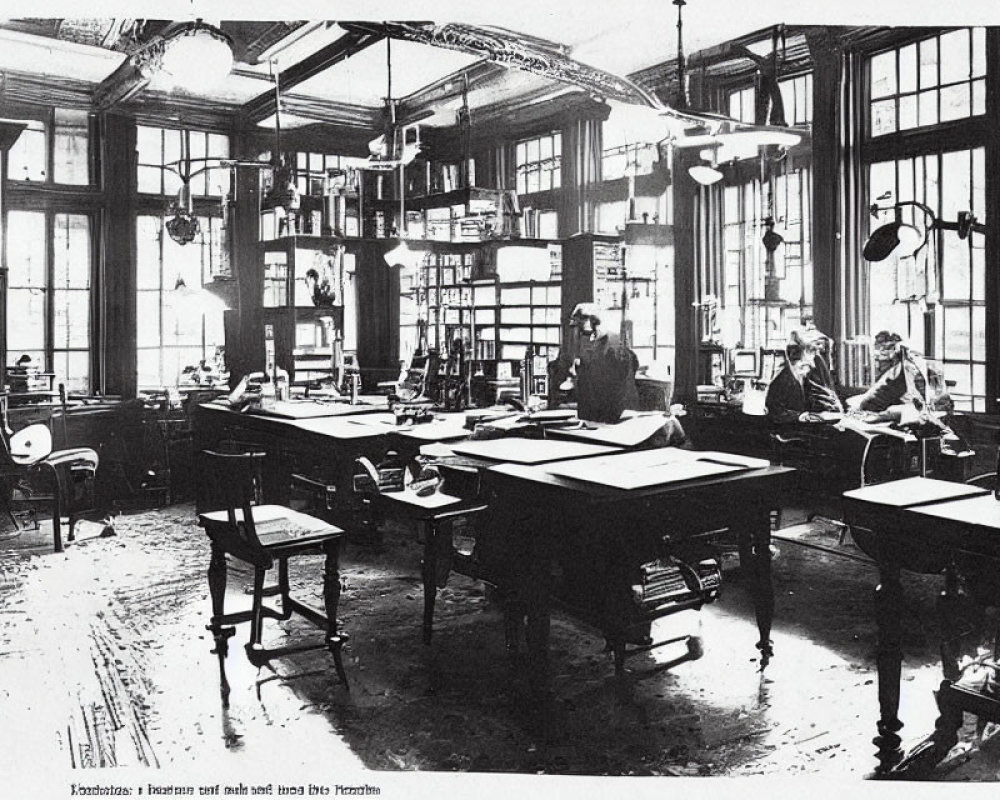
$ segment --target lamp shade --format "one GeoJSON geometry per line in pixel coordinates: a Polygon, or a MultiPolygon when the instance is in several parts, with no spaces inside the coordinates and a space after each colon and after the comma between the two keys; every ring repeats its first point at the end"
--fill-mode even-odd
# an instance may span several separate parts
{"type": "Polygon", "coordinates": [[[688,172],[692,179],[702,185],[708,186],[716,183],[724,177],[722,172],[712,167],[705,165],[696,165],[689,168],[688,172]]]}
{"type": "Polygon", "coordinates": [[[876,229],[870,236],[863,248],[863,257],[870,262],[878,262],[886,260],[899,244],[899,230],[901,225],[900,221],[892,221],[876,229]]]}
{"type": "Polygon", "coordinates": [[[895,220],[880,227],[873,232],[864,246],[863,253],[866,260],[873,262],[883,261],[896,251],[900,257],[909,257],[915,255],[925,242],[927,235],[914,226],[895,220]]]}

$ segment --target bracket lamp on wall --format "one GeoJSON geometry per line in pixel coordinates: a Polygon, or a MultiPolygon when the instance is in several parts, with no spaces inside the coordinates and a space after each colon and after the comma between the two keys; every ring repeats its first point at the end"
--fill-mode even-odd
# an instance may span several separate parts
{"type": "Polygon", "coordinates": [[[894,253],[899,257],[914,257],[926,246],[932,230],[951,230],[957,232],[960,239],[967,239],[972,232],[985,233],[986,227],[969,211],[958,212],[956,221],[952,222],[940,220],[932,209],[925,204],[918,201],[899,201],[892,205],[884,207],[874,204],[868,209],[873,216],[881,212],[894,211],[894,219],[876,229],[869,237],[864,246],[863,253],[865,259],[871,262],[883,261],[894,253]],[[904,207],[915,207],[926,215],[927,221],[922,232],[914,226],[903,222],[901,212],[904,207]]]}

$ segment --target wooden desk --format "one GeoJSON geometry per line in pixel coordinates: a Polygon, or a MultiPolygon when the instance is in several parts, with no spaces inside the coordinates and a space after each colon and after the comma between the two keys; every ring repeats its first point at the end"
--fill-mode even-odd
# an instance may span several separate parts
{"type": "MultiPolygon", "coordinates": [[[[482,498],[489,508],[484,529],[477,534],[476,557],[479,576],[495,584],[522,603],[527,617],[526,639],[534,686],[544,686],[547,681],[550,607],[554,598],[604,631],[610,642],[624,642],[639,620],[630,591],[636,568],[662,555],[666,536],[671,550],[681,556],[705,547],[697,542],[699,536],[726,527],[738,532],[742,562],[751,573],[762,669],[773,655],[770,639],[774,602],[771,578],[770,513],[787,489],[794,470],[778,466],[722,472],[706,477],[625,490],[552,474],[552,465],[501,465],[487,468],[482,474],[482,498]]],[[[608,463],[631,454],[604,458],[608,463]]],[[[570,463],[585,464],[589,458],[570,463]]]]}
{"type": "Polygon", "coordinates": [[[877,661],[880,715],[877,727],[878,773],[905,776],[925,776],[956,742],[961,718],[942,713],[932,737],[904,756],[899,733],[904,723],[899,719],[903,599],[901,574],[903,570],[926,574],[946,574],[945,587],[938,604],[942,630],[951,634],[941,644],[945,680],[950,681],[958,678],[957,659],[960,626],[955,618],[958,604],[957,574],[970,578],[970,591],[976,595],[978,587],[995,588],[997,570],[1000,565],[1000,503],[986,490],[964,484],[917,477],[848,491],[844,495],[846,519],[856,543],[878,562],[879,582],[875,595],[875,611],[878,628],[877,661]]]}
{"type": "Polygon", "coordinates": [[[265,462],[264,493],[269,502],[285,505],[290,501],[291,474],[322,476],[322,480],[335,488],[336,504],[330,510],[335,522],[345,529],[353,521],[350,516],[356,509],[352,482],[353,466],[356,459],[366,457],[377,463],[381,461],[389,444],[386,434],[374,426],[354,424],[350,415],[301,419],[289,419],[240,413],[220,404],[208,403],[196,407],[192,419],[195,450],[211,449],[228,440],[260,446],[270,456],[265,462]]]}

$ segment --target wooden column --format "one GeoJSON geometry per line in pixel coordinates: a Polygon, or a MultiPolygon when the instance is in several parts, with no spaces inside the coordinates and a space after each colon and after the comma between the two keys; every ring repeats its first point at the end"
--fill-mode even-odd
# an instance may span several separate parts
{"type": "Polygon", "coordinates": [[[136,209],[137,177],[136,126],[133,120],[120,114],[104,113],[99,120],[102,173],[102,186],[106,200],[101,218],[99,261],[97,289],[99,293],[96,331],[97,357],[101,361],[96,374],[100,385],[94,386],[105,394],[116,394],[128,399],[137,395],[136,209]]]}
{"type": "Polygon", "coordinates": [[[697,292],[696,229],[696,204],[698,200],[698,184],[689,176],[688,167],[699,162],[698,156],[687,150],[676,149],[673,156],[674,254],[675,265],[674,276],[675,353],[673,402],[691,404],[696,400],[699,349],[697,317],[694,303],[698,301],[697,292]]]}
{"type": "MultiPolygon", "coordinates": [[[[226,312],[226,358],[233,387],[247,373],[263,370],[265,361],[263,318],[263,268],[258,241],[260,224],[259,174],[256,169],[236,169],[235,208],[231,218],[231,252],[232,268],[237,287],[235,308],[226,312]]],[[[245,134],[238,134],[232,137],[233,150],[237,158],[254,158],[256,154],[251,144],[251,137],[245,134]]]]}
{"type": "MultiPolygon", "coordinates": [[[[986,369],[986,412],[990,414],[1000,414],[1000,272],[997,265],[1000,254],[998,239],[1000,235],[1000,157],[1000,141],[996,135],[986,137],[985,154],[986,191],[985,278],[985,296],[987,309],[985,327],[986,369]]],[[[1000,28],[989,26],[986,30],[987,62],[986,101],[986,121],[988,131],[997,131],[1000,124],[1000,28]]]]}
{"type": "Polygon", "coordinates": [[[840,104],[842,83],[841,52],[828,31],[816,30],[806,34],[814,64],[812,100],[813,105],[812,146],[813,179],[812,220],[813,310],[817,327],[838,341],[845,335],[842,324],[844,299],[839,290],[838,270],[846,268],[839,261],[840,243],[843,222],[839,213],[839,198],[843,189],[840,179],[842,152],[839,137],[841,114],[840,104]]]}
{"type": "Polygon", "coordinates": [[[601,180],[602,125],[604,117],[586,117],[569,120],[562,127],[562,190],[560,194],[559,223],[559,238],[566,238],[580,232],[591,232],[594,228],[594,206],[591,196],[592,186],[601,180]]]}

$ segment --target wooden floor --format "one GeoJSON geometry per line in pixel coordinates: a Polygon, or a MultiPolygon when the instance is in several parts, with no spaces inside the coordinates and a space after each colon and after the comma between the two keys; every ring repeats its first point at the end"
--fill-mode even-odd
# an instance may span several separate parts
{"type": "MultiPolygon", "coordinates": [[[[780,541],[775,567],[777,602],[774,660],[763,677],[757,670],[752,609],[736,569],[727,569],[723,599],[698,615],[690,612],[661,622],[660,631],[701,632],[705,657],[662,672],[655,668],[679,654],[669,648],[628,661],[629,674],[616,680],[598,634],[558,614],[552,627],[555,699],[541,720],[504,650],[501,617],[478,584],[455,576],[440,596],[435,641],[429,648],[420,643],[419,547],[407,531],[390,532],[381,552],[348,550],[344,560],[343,622],[352,635],[346,654],[351,692],[338,685],[328,653],[319,650],[283,659],[257,671],[242,652],[246,626],[239,630],[226,665],[233,691],[231,709],[222,710],[207,621],[207,546],[188,505],[118,518],[116,538],[93,538],[100,526],[87,527],[81,541],[54,555],[44,529],[0,546],[0,774],[15,781],[36,778],[36,764],[59,786],[123,778],[126,783],[236,785],[253,780],[307,785],[303,775],[327,785],[392,785],[410,771],[578,775],[818,777],[855,782],[872,770],[877,707],[871,610],[875,571],[865,563],[780,541]]],[[[932,692],[939,679],[932,633],[934,582],[914,579],[907,631],[903,713],[909,743],[930,731],[935,715],[932,692]]],[[[937,777],[948,782],[1000,779],[1000,734],[980,742],[970,719],[961,748],[937,777]]],[[[821,527],[798,525],[782,533],[858,556],[821,527]]],[[[319,558],[293,573],[294,586],[319,602],[319,558]]],[[[318,641],[313,628],[293,622],[273,625],[268,634],[273,640],[318,641]]],[[[229,601],[245,605],[248,574],[233,571],[229,601]]]]}

